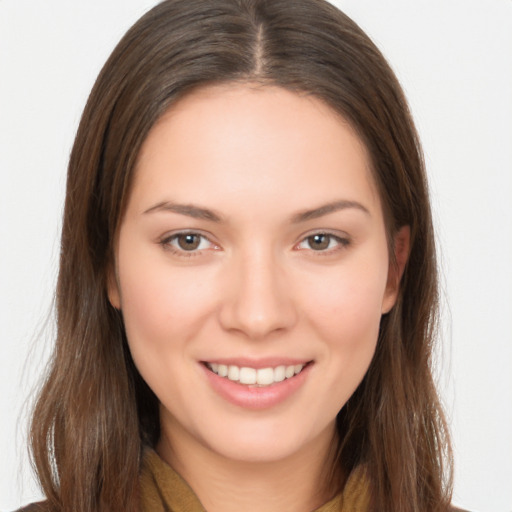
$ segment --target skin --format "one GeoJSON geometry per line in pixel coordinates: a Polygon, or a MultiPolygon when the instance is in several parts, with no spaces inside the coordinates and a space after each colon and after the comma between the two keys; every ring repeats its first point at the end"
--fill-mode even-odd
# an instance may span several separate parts
{"type": "Polygon", "coordinates": [[[235,84],[204,88],[184,98],[157,122],[142,147],[128,205],[120,227],[116,251],[116,269],[109,286],[110,303],[122,310],[130,349],[138,370],[160,400],[162,437],[156,451],[186,479],[208,511],[310,511],[328,500],[336,490],[322,485],[335,435],[335,417],[364,377],[375,351],[380,318],[394,306],[408,248],[408,228],[403,228],[396,236],[398,268],[390,265],[383,213],[365,148],[349,125],[319,100],[273,87],[235,84]],[[255,409],[232,404],[211,387],[204,362],[236,358],[253,361],[291,357],[310,362],[300,387],[276,405],[255,409]],[[190,244],[184,250],[182,231],[197,233],[190,244]],[[312,239],[314,234],[331,234],[328,238],[312,239]]]}

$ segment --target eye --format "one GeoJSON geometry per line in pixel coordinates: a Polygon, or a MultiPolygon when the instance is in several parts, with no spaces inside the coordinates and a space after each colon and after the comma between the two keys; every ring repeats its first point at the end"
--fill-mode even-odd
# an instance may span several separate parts
{"type": "Polygon", "coordinates": [[[209,239],[200,233],[192,232],[182,232],[174,234],[163,239],[161,243],[163,246],[171,249],[176,252],[186,252],[191,253],[211,249],[217,247],[209,239]]]}
{"type": "Polygon", "coordinates": [[[311,235],[302,240],[298,245],[297,248],[302,250],[307,249],[319,252],[326,252],[338,249],[349,244],[349,240],[345,238],[340,237],[333,234],[320,232],[311,235]]]}

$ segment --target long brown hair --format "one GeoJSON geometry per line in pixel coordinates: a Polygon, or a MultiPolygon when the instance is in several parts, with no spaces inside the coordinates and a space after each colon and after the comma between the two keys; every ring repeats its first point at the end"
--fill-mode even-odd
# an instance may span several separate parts
{"type": "Polygon", "coordinates": [[[362,383],[338,415],[339,444],[336,459],[346,474],[358,464],[365,464],[375,512],[446,511],[451,494],[451,455],[446,424],[432,378],[431,369],[437,310],[437,275],[431,213],[420,145],[402,90],[381,53],[357,25],[339,10],[322,0],[166,0],[147,13],[124,36],[101,71],[83,113],[69,163],[57,295],[57,339],[52,361],[34,412],[31,430],[33,460],[51,511],[137,511],[137,483],[143,445],[154,445],[159,437],[158,401],[136,370],[128,350],[121,315],[108,302],[106,290],[108,273],[113,263],[113,244],[128,196],[139,149],[150,129],[165,111],[193,89],[225,81],[245,81],[274,85],[320,98],[352,124],[367,147],[383,205],[390,245],[397,228],[408,224],[411,229],[411,248],[397,304],[382,320],[376,354],[362,383]]]}

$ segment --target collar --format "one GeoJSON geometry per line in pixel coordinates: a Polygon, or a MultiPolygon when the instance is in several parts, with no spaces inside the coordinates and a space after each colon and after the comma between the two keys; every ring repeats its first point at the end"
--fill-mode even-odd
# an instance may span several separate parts
{"type": "MultiPolygon", "coordinates": [[[[151,449],[145,449],[140,479],[141,512],[207,512],[187,482],[151,449]]],[[[369,504],[369,497],[367,481],[362,467],[357,467],[351,474],[342,492],[313,512],[367,512],[369,504]]]]}

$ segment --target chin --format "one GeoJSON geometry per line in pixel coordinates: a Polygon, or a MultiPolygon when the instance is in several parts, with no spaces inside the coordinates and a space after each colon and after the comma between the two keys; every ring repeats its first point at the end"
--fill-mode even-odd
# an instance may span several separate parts
{"type": "Polygon", "coordinates": [[[318,432],[313,428],[301,430],[297,428],[297,421],[281,423],[275,420],[269,425],[262,421],[242,423],[231,429],[226,429],[224,425],[219,426],[218,430],[210,429],[207,436],[202,436],[201,443],[208,450],[226,459],[243,463],[274,463],[303,455],[307,456],[312,446],[318,451],[318,441],[322,439],[327,451],[335,436],[335,422],[318,432]]]}

